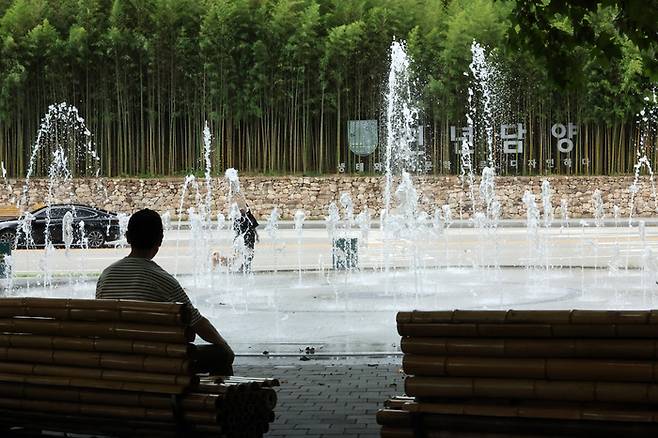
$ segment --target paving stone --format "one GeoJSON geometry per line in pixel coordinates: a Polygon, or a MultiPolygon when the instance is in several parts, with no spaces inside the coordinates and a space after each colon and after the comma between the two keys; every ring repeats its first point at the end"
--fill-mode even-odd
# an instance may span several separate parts
{"type": "Polygon", "coordinates": [[[277,377],[281,382],[281,387],[277,389],[278,399],[276,410],[277,417],[266,436],[271,437],[291,436],[365,438],[379,437],[379,427],[376,423],[375,415],[388,397],[403,393],[403,376],[399,373],[400,365],[400,358],[377,359],[369,358],[339,358],[325,363],[306,362],[302,365],[292,363],[297,358],[288,358],[289,364],[281,364],[283,359],[252,359],[238,358],[235,367],[236,374],[257,377],[277,377]]]}

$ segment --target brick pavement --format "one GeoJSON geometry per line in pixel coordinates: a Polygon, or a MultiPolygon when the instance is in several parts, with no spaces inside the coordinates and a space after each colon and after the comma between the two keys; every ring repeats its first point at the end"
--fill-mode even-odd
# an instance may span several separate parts
{"type": "Polygon", "coordinates": [[[404,393],[403,378],[399,371],[401,362],[401,357],[381,358],[354,357],[350,358],[313,358],[309,361],[300,361],[297,357],[281,358],[250,358],[238,357],[234,368],[235,374],[255,377],[268,376],[280,378],[281,385],[278,389],[277,417],[266,437],[327,437],[374,438],[379,436],[379,429],[375,420],[375,414],[387,398],[404,393]]]}

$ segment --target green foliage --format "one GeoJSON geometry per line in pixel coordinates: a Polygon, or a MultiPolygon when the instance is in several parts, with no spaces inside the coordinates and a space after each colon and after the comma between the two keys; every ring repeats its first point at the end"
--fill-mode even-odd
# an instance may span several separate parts
{"type": "MultiPolygon", "coordinates": [[[[474,39],[491,49],[507,95],[497,97],[497,117],[506,122],[523,119],[541,125],[555,118],[588,122],[594,132],[601,123],[619,126],[615,132],[601,134],[602,141],[627,150],[633,132],[631,120],[656,71],[657,0],[645,2],[597,1],[562,2],[539,0],[0,0],[0,155],[11,175],[21,175],[41,117],[49,104],[60,101],[75,102],[88,123],[103,158],[103,172],[108,175],[171,175],[203,167],[201,130],[206,119],[212,128],[215,168],[234,166],[245,172],[313,174],[336,170],[338,163],[353,159],[347,148],[345,125],[348,119],[380,118],[392,39],[406,40],[428,133],[433,160],[454,159],[447,136],[448,123],[463,124],[467,93],[471,45],[474,39]]],[[[530,138],[527,158],[531,158],[551,138],[530,138]]],[[[610,172],[628,170],[628,163],[623,160],[600,168],[610,172]]],[[[370,172],[375,157],[365,161],[370,172]]]]}
{"type": "Polygon", "coordinates": [[[590,56],[598,63],[605,67],[623,60],[626,39],[636,47],[642,60],[642,74],[654,81],[658,80],[658,11],[658,0],[634,1],[610,0],[567,2],[569,1],[516,0],[513,12],[513,25],[509,29],[510,42],[515,46],[530,51],[551,68],[551,77],[560,84],[574,84],[574,78],[578,80],[582,78],[582,63],[578,62],[579,48],[585,46],[590,56]],[[605,15],[605,21],[601,21],[601,14],[605,15]]]}

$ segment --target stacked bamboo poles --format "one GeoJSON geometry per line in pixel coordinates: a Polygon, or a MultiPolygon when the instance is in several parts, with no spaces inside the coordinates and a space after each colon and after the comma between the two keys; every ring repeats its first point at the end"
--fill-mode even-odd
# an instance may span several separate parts
{"type": "Polygon", "coordinates": [[[0,424],[31,429],[103,434],[122,437],[147,436],[190,436],[207,437],[232,436],[259,437],[269,429],[277,399],[273,387],[279,383],[274,379],[235,377],[219,378],[201,377],[194,374],[194,333],[189,327],[189,314],[183,304],[111,300],[97,300],[6,298],[0,300],[0,410],[0,424]]]}
{"type": "Polygon", "coordinates": [[[172,409],[172,398],[166,394],[118,391],[107,391],[39,385],[9,384],[0,384],[0,412],[7,412],[0,419],[0,424],[19,425],[61,431],[87,431],[104,432],[111,436],[132,437],[138,431],[143,432],[150,429],[150,435],[157,435],[161,432],[176,432],[178,427],[180,436],[195,436],[260,437],[269,430],[269,425],[274,419],[273,410],[277,401],[276,392],[271,388],[277,384],[275,380],[242,378],[219,381],[204,378],[203,383],[179,396],[176,409],[172,409]]]}
{"type": "Polygon", "coordinates": [[[381,437],[407,437],[419,433],[429,437],[455,432],[486,432],[507,435],[517,432],[526,436],[541,435],[549,431],[577,436],[645,435],[658,433],[658,311],[467,311],[401,312],[397,315],[398,330],[402,338],[403,363],[406,398],[397,397],[388,401],[386,408],[378,413],[377,420],[382,427],[381,437]]]}

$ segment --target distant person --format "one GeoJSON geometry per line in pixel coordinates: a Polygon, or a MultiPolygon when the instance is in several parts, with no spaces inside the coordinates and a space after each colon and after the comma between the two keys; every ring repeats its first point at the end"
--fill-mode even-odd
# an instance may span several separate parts
{"type": "Polygon", "coordinates": [[[233,375],[232,365],[234,358],[234,352],[216,329],[192,304],[189,298],[177,280],[151,260],[158,252],[163,239],[163,228],[162,221],[158,213],[149,209],[142,209],[131,216],[127,227],[126,238],[131,247],[131,251],[129,255],[106,268],[98,279],[96,290],[96,299],[123,299],[165,302],[182,302],[189,308],[191,315],[191,326],[197,335],[211,344],[198,345],[195,352],[198,371],[218,375],[233,375]]]}
{"type": "Polygon", "coordinates": [[[254,253],[255,243],[259,241],[259,237],[257,231],[259,224],[251,212],[242,194],[238,194],[235,203],[231,206],[237,205],[239,213],[233,222],[232,227],[235,234],[233,241],[232,255],[222,256],[219,251],[213,251],[211,257],[213,268],[222,265],[226,266],[231,270],[246,273],[251,272],[254,253]]]}
{"type": "Polygon", "coordinates": [[[259,224],[251,212],[243,195],[241,193],[237,198],[236,202],[238,206],[240,213],[239,217],[234,221],[233,226],[235,234],[234,242],[242,238],[244,245],[244,258],[243,256],[241,271],[246,272],[251,272],[255,249],[255,244],[259,239],[257,228],[259,224]]]}

